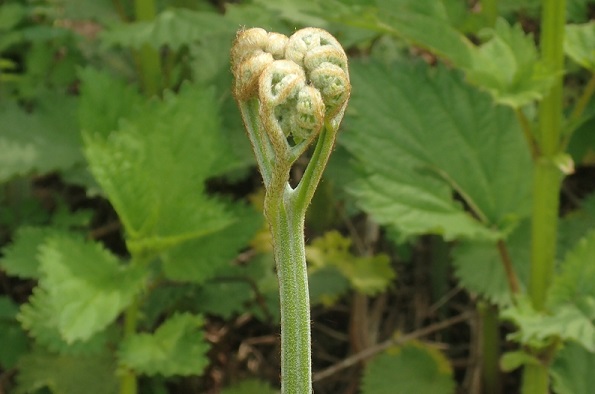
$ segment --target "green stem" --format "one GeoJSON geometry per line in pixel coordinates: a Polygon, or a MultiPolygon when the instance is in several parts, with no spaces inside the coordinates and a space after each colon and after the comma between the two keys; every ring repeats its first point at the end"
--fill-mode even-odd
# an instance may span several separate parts
{"type": "Polygon", "coordinates": [[[337,130],[333,128],[331,122],[327,121],[322,130],[319,137],[313,154],[295,191],[294,196],[296,209],[304,215],[307,208],[312,199],[318,185],[321,179],[324,170],[332,152],[337,134],[337,130]]]}
{"type": "Polygon", "coordinates": [[[521,392],[525,394],[534,394],[549,393],[549,387],[548,368],[540,364],[529,364],[524,367],[523,376],[523,380],[521,392]]]}
{"type": "MultiPolygon", "coordinates": [[[[531,275],[529,285],[529,293],[534,307],[539,311],[544,310],[548,290],[554,274],[557,237],[559,198],[562,176],[560,171],[555,164],[555,156],[560,153],[563,109],[563,87],[564,55],[563,47],[566,0],[543,0],[541,28],[541,50],[543,62],[558,76],[550,91],[544,98],[539,107],[539,125],[536,137],[540,155],[535,162],[533,186],[532,232],[531,247],[531,275]]],[[[522,394],[544,394],[548,392],[548,368],[544,365],[526,365],[524,372],[522,394]]]]}
{"type": "Polygon", "coordinates": [[[498,394],[502,393],[501,376],[499,365],[500,351],[500,339],[498,315],[497,308],[484,302],[481,302],[477,305],[481,322],[482,352],[481,363],[483,383],[483,394],[498,394]]]}
{"type": "MultiPolygon", "coordinates": [[[[144,44],[140,50],[136,51],[135,56],[141,77],[143,89],[147,96],[152,96],[158,93],[160,88],[161,74],[161,67],[159,54],[157,50],[148,44],[144,44]]],[[[136,21],[151,21],[155,19],[157,13],[155,0],[134,0],[136,21]]]]}
{"type": "Polygon", "coordinates": [[[283,194],[283,198],[265,199],[265,210],[272,234],[275,258],[279,283],[281,315],[281,368],[282,394],[312,394],[311,377],[310,305],[309,300],[307,266],[306,267],[304,236],[304,216],[289,203],[290,199],[285,197],[290,196],[292,192],[288,185],[283,194]]]}
{"type": "Polygon", "coordinates": [[[487,24],[491,27],[495,26],[496,21],[498,17],[498,6],[497,8],[498,0],[482,0],[481,4],[482,8],[482,13],[485,15],[487,24]]]}
{"type": "MultiPolygon", "coordinates": [[[[125,310],[124,317],[124,338],[130,337],[136,333],[138,318],[139,300],[135,299],[131,305],[125,310]]],[[[120,378],[120,394],[137,394],[137,380],[135,372],[129,369],[124,369],[120,378]]]]}

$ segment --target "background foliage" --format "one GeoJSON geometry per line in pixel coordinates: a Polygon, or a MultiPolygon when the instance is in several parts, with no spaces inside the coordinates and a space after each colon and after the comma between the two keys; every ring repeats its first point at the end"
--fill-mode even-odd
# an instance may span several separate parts
{"type": "MultiPolygon", "coordinates": [[[[228,51],[238,28],[257,26],[287,34],[304,25],[325,28],[335,35],[349,52],[353,92],[338,143],[306,222],[313,316],[315,391],[321,393],[391,393],[516,392],[521,383],[515,375],[499,375],[537,360],[528,349],[551,346],[556,351],[549,370],[554,393],[589,394],[593,376],[585,371],[595,364],[595,134],[595,77],[595,3],[591,0],[567,1],[564,148],[558,164],[567,175],[562,188],[555,277],[547,297],[547,311],[536,310],[525,295],[530,282],[530,259],[533,158],[531,128],[537,121],[537,103],[545,97],[558,75],[542,58],[538,46],[540,1],[386,0],[248,0],[239,2],[186,0],[3,0],[0,7],[0,391],[19,393],[123,393],[138,377],[138,393],[275,393],[278,386],[278,299],[269,235],[261,216],[263,191],[231,92],[228,51]],[[502,261],[509,261],[521,293],[511,291],[510,275],[502,261]]],[[[305,165],[302,160],[292,171],[297,179],[305,165]]]]}

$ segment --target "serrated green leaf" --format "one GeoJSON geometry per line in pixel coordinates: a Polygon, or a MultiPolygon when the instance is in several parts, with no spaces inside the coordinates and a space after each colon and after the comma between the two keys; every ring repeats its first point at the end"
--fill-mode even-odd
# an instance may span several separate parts
{"type": "Polygon", "coordinates": [[[389,350],[375,357],[368,363],[364,372],[361,389],[363,394],[449,394],[454,393],[455,386],[450,365],[447,359],[437,350],[421,343],[411,343],[399,348],[389,350]]]}
{"type": "MultiPolygon", "coordinates": [[[[502,306],[510,305],[512,301],[510,288],[503,265],[502,257],[495,242],[483,242],[463,241],[458,243],[453,250],[453,263],[455,274],[462,286],[472,293],[476,293],[495,304],[502,306]]],[[[524,221],[509,235],[505,241],[506,248],[511,260],[513,268],[522,288],[528,282],[530,275],[530,221],[524,221]]]]}
{"type": "Polygon", "coordinates": [[[175,51],[196,41],[206,40],[209,36],[237,30],[238,26],[234,22],[233,24],[221,15],[210,12],[198,12],[187,9],[179,8],[163,10],[153,21],[141,21],[123,24],[105,31],[101,35],[101,40],[105,46],[118,46],[140,48],[147,43],[156,49],[166,46],[175,51]]]}
{"type": "Polygon", "coordinates": [[[595,371],[595,352],[589,351],[575,343],[567,343],[562,350],[558,351],[550,370],[554,392],[557,394],[591,394],[595,385],[595,374],[592,373],[595,371]]]}
{"type": "Polygon", "coordinates": [[[595,72],[595,21],[591,21],[590,23],[575,25],[570,24],[565,26],[564,43],[564,49],[567,55],[575,61],[575,62],[588,69],[595,72]]]}
{"type": "Polygon", "coordinates": [[[180,281],[190,281],[196,283],[203,283],[211,277],[219,270],[224,269],[227,264],[236,257],[240,250],[246,247],[262,224],[262,215],[250,208],[239,205],[234,206],[230,204],[224,206],[232,222],[224,229],[189,241],[170,249],[162,254],[164,274],[170,279],[180,281]]]}
{"type": "Polygon", "coordinates": [[[393,226],[405,235],[436,233],[447,239],[461,238],[494,240],[513,223],[528,215],[530,199],[531,160],[513,111],[504,107],[496,107],[488,96],[466,85],[459,76],[440,68],[433,73],[425,67],[414,68],[398,64],[387,67],[374,62],[351,64],[353,89],[351,107],[357,109],[357,113],[349,117],[346,129],[340,136],[340,142],[354,155],[364,172],[349,189],[363,209],[368,212],[381,224],[393,226]],[[478,221],[452,196],[456,193],[470,207],[478,221]]]}
{"type": "Polygon", "coordinates": [[[86,152],[93,174],[106,193],[123,223],[128,237],[127,243],[132,253],[161,252],[190,240],[202,237],[221,230],[230,225],[234,219],[225,209],[225,204],[204,194],[204,183],[207,178],[221,174],[233,165],[234,158],[228,151],[226,141],[219,132],[219,120],[217,116],[217,108],[210,91],[185,85],[177,96],[166,91],[164,101],[152,100],[144,109],[126,122],[106,139],[101,136],[88,133],[86,137],[86,152]]]}
{"type": "Polygon", "coordinates": [[[551,287],[548,293],[548,306],[553,309],[569,304],[573,305],[581,311],[588,320],[595,320],[595,286],[592,285],[595,283],[595,230],[591,230],[587,235],[578,240],[574,248],[568,252],[564,260],[561,264],[561,272],[555,276],[551,287]]]}
{"type": "Polygon", "coordinates": [[[19,362],[19,373],[17,377],[17,383],[16,394],[32,393],[47,386],[55,394],[117,394],[118,386],[115,364],[111,356],[106,354],[95,356],[81,356],[55,355],[38,350],[23,357],[19,362]]]}
{"type": "Polygon", "coordinates": [[[385,290],[396,276],[395,272],[390,265],[390,260],[388,256],[384,254],[380,254],[373,256],[358,257],[350,253],[351,239],[344,237],[337,231],[330,231],[320,238],[313,241],[312,244],[306,247],[306,254],[307,258],[313,265],[315,269],[321,269],[325,267],[334,267],[342,273],[356,290],[364,294],[370,295],[374,295],[385,290]]]}
{"type": "Polygon", "coordinates": [[[38,252],[39,247],[45,242],[48,237],[62,233],[63,232],[55,228],[22,226],[18,228],[12,243],[4,249],[4,255],[0,260],[0,267],[5,270],[7,274],[23,278],[38,279],[40,275],[39,269],[38,252]]]}
{"type": "Polygon", "coordinates": [[[503,354],[500,360],[500,367],[503,372],[510,372],[516,369],[526,365],[540,365],[540,360],[533,355],[523,351],[513,351],[511,352],[507,352],[503,354]]]}
{"type": "Polygon", "coordinates": [[[221,394],[277,394],[280,392],[272,388],[269,383],[260,380],[254,379],[247,379],[240,382],[227,387],[222,390],[221,394]]]}
{"type": "Polygon", "coordinates": [[[548,71],[539,58],[539,54],[533,38],[525,34],[520,25],[511,26],[503,19],[499,19],[494,29],[484,32],[490,38],[481,45],[471,50],[471,60],[469,64],[458,64],[466,71],[468,79],[487,91],[493,96],[495,101],[516,108],[520,108],[527,104],[540,99],[547,93],[554,80],[554,74],[548,71]]]}
{"type": "Polygon", "coordinates": [[[411,41],[415,44],[421,46],[449,59],[456,64],[466,64],[469,60],[469,41],[452,26],[446,9],[442,1],[431,0],[385,0],[376,2],[378,8],[366,9],[355,7],[347,21],[363,27],[370,28],[402,37],[411,41]]]}
{"type": "Polygon", "coordinates": [[[88,67],[79,71],[80,85],[80,102],[78,110],[78,117],[81,130],[106,136],[111,132],[117,130],[121,120],[130,117],[133,112],[138,110],[143,100],[141,94],[132,86],[124,81],[117,79],[105,72],[88,67]],[[114,101],[114,97],[119,98],[114,101]]]}
{"type": "Polygon", "coordinates": [[[538,312],[533,309],[529,300],[524,298],[518,298],[517,304],[502,311],[501,315],[503,319],[511,321],[517,325],[518,329],[515,333],[510,334],[508,338],[526,345],[539,347],[551,344],[557,338],[577,342],[589,350],[595,352],[595,325],[582,311],[572,304],[564,304],[547,314],[543,312],[538,312]]]}
{"type": "Polygon", "coordinates": [[[97,243],[64,236],[50,238],[40,249],[39,261],[42,274],[40,286],[46,293],[53,310],[56,314],[56,324],[65,341],[70,343],[76,340],[85,340],[108,326],[144,287],[146,271],[143,267],[125,266],[113,255],[97,243]]]}
{"type": "Polygon", "coordinates": [[[18,311],[18,306],[9,298],[5,296],[0,296],[0,350],[0,365],[4,370],[8,370],[14,367],[19,357],[28,351],[29,346],[29,342],[25,333],[21,328],[16,318],[18,311]]]}
{"type": "Polygon", "coordinates": [[[159,327],[154,334],[138,334],[125,338],[121,344],[118,354],[120,364],[137,372],[149,375],[155,375],[159,374],[166,377],[177,375],[200,375],[209,363],[206,353],[209,347],[200,328],[203,323],[202,317],[188,314],[175,314],[159,327]]]}
{"type": "Polygon", "coordinates": [[[46,173],[51,171],[67,169],[83,161],[78,128],[75,121],[76,105],[75,99],[64,96],[47,96],[33,113],[28,113],[21,109],[13,102],[5,102],[0,108],[0,124],[2,124],[2,133],[0,137],[0,182],[4,182],[11,178],[28,174],[32,172],[46,173]]]}
{"type": "Polygon", "coordinates": [[[97,333],[87,340],[78,340],[68,343],[64,339],[59,329],[59,323],[58,319],[59,311],[55,310],[55,306],[45,290],[37,287],[34,290],[27,303],[22,305],[18,317],[24,329],[28,331],[29,335],[34,338],[37,343],[52,352],[71,356],[90,355],[95,355],[99,354],[104,350],[109,337],[108,332],[104,331],[97,333]]]}

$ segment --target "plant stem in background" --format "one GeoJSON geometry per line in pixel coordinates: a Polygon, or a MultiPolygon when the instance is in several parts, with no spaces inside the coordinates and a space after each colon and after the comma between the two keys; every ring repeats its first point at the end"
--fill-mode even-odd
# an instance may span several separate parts
{"type": "MultiPolygon", "coordinates": [[[[124,339],[136,333],[137,325],[139,304],[138,299],[135,299],[131,305],[125,310],[124,317],[124,339]]],[[[137,394],[137,378],[135,372],[129,369],[126,369],[121,372],[120,381],[120,394],[137,394]]]]}
{"type": "Polygon", "coordinates": [[[499,366],[500,352],[501,354],[498,312],[497,308],[485,302],[479,302],[477,308],[479,313],[481,332],[481,358],[482,382],[482,392],[485,394],[500,394],[502,391],[501,378],[501,374],[499,366]]]}
{"type": "Polygon", "coordinates": [[[482,12],[486,19],[487,24],[491,27],[495,26],[496,21],[498,17],[498,0],[482,0],[481,2],[482,12]]]}
{"type": "MultiPolygon", "coordinates": [[[[534,307],[541,311],[545,306],[547,292],[554,274],[559,208],[559,196],[562,179],[562,174],[555,162],[561,148],[561,138],[563,106],[562,100],[563,88],[564,53],[563,48],[566,0],[543,0],[541,35],[541,50],[543,62],[557,74],[554,85],[539,106],[538,128],[536,137],[538,153],[534,168],[532,226],[531,255],[531,273],[529,285],[529,293],[534,307]]],[[[522,394],[544,394],[548,392],[548,366],[544,363],[536,365],[527,365],[524,370],[522,394]]]]}
{"type": "MultiPolygon", "coordinates": [[[[144,44],[135,54],[135,58],[139,72],[144,93],[148,96],[152,96],[158,93],[160,89],[161,73],[160,57],[158,51],[148,44],[144,44]]],[[[136,21],[150,21],[154,19],[156,15],[156,7],[155,0],[134,0],[136,21]]]]}
{"type": "Polygon", "coordinates": [[[542,31],[541,39],[542,57],[547,66],[559,74],[554,85],[549,93],[540,104],[539,113],[539,123],[536,137],[539,153],[535,166],[533,195],[532,230],[532,249],[530,294],[534,307],[539,310],[543,310],[547,291],[553,276],[557,237],[559,194],[562,175],[555,162],[555,158],[560,152],[563,107],[562,99],[564,60],[563,44],[565,17],[565,0],[545,0],[543,4],[542,31]]]}

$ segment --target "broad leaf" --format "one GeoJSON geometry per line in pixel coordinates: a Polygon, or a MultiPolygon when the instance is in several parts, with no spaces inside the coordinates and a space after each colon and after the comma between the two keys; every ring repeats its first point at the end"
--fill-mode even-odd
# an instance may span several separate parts
{"type": "Polygon", "coordinates": [[[388,256],[384,254],[380,254],[373,256],[360,257],[354,255],[349,251],[352,240],[344,237],[336,231],[332,231],[325,234],[325,236],[314,240],[311,245],[306,247],[306,255],[308,260],[312,265],[314,273],[315,272],[326,267],[335,267],[343,276],[349,280],[353,288],[360,292],[371,296],[383,291],[387,288],[395,277],[395,272],[390,265],[390,260],[388,256]]]}
{"type": "Polygon", "coordinates": [[[525,34],[520,25],[511,26],[503,19],[499,19],[494,29],[485,31],[484,35],[487,39],[485,43],[471,50],[471,58],[469,64],[462,63],[456,64],[466,70],[468,79],[490,93],[496,102],[508,105],[514,108],[519,108],[541,98],[546,94],[554,80],[554,74],[547,71],[539,58],[539,54],[532,36],[525,34]]]}
{"type": "Polygon", "coordinates": [[[437,350],[421,343],[410,343],[398,348],[393,348],[373,358],[367,365],[363,377],[361,389],[362,394],[449,394],[454,392],[455,384],[452,375],[452,370],[448,360],[437,350]]]}
{"type": "Polygon", "coordinates": [[[529,153],[512,110],[494,105],[488,96],[466,85],[459,76],[440,68],[433,73],[425,67],[411,67],[397,64],[388,67],[372,62],[352,64],[352,82],[354,86],[351,107],[358,111],[350,117],[340,140],[358,161],[363,173],[349,188],[361,207],[382,224],[394,226],[405,235],[432,233],[442,234],[446,239],[463,238],[494,240],[518,220],[528,215],[530,198],[531,164],[529,153]],[[471,211],[466,210],[460,200],[464,201],[471,211]]]}
{"type": "Polygon", "coordinates": [[[152,101],[136,113],[107,138],[90,132],[86,134],[86,152],[93,174],[106,193],[123,223],[128,237],[127,243],[133,253],[150,252],[161,252],[187,241],[212,234],[232,224],[234,217],[227,212],[223,203],[204,194],[206,178],[221,174],[233,165],[234,158],[228,151],[226,141],[220,133],[216,105],[210,92],[197,87],[184,86],[177,96],[167,92],[163,101],[152,101]]]}
{"type": "MultiPolygon", "coordinates": [[[[453,263],[456,276],[464,287],[469,291],[480,295],[493,303],[503,306],[508,305],[512,302],[511,293],[500,252],[496,242],[486,242],[462,241],[457,244],[453,251],[453,263]]],[[[513,268],[522,287],[528,282],[530,275],[530,221],[525,221],[508,236],[504,245],[512,263],[513,268]]]]}
{"type": "Polygon", "coordinates": [[[125,266],[112,254],[96,243],[63,236],[52,238],[41,247],[39,261],[42,275],[40,284],[55,315],[56,323],[61,334],[66,341],[85,340],[108,326],[144,287],[146,273],[143,267],[125,266]]]}
{"type": "Polygon", "coordinates": [[[590,351],[595,352],[595,326],[590,318],[586,316],[584,312],[572,304],[565,304],[557,307],[549,313],[535,311],[532,307],[530,301],[524,298],[517,298],[517,304],[506,309],[501,314],[502,318],[514,322],[518,328],[516,332],[509,335],[509,338],[525,345],[540,347],[541,346],[550,345],[555,338],[577,342],[590,351]]]}
{"type": "Polygon", "coordinates": [[[167,46],[175,51],[196,41],[206,40],[211,35],[235,31],[239,27],[219,14],[208,12],[199,12],[181,8],[177,9],[169,9],[162,12],[152,21],[139,21],[132,23],[126,23],[112,28],[103,32],[101,38],[105,46],[118,46],[140,48],[145,44],[150,45],[156,49],[161,49],[162,46],[167,46]]]}
{"type": "Polygon", "coordinates": [[[595,72],[595,51],[594,47],[595,37],[595,20],[589,23],[578,25],[566,25],[565,30],[565,34],[564,49],[568,56],[574,60],[575,62],[588,69],[595,72]]]}
{"type": "Polygon", "coordinates": [[[118,353],[120,364],[137,372],[149,375],[159,374],[167,377],[177,375],[200,375],[209,363],[206,353],[209,347],[200,328],[204,322],[201,317],[188,314],[177,314],[171,317],[156,330],[154,334],[147,334],[141,333],[125,338],[121,345],[118,353]]]}
{"type": "Polygon", "coordinates": [[[0,296],[0,349],[3,349],[0,353],[0,365],[5,371],[15,367],[16,362],[22,355],[28,351],[29,346],[29,342],[25,333],[19,325],[16,316],[18,312],[18,306],[8,297],[4,296],[0,296]]]}
{"type": "Polygon", "coordinates": [[[48,237],[63,233],[55,228],[33,227],[23,226],[17,230],[12,243],[7,246],[4,250],[4,255],[0,260],[0,267],[5,270],[7,274],[23,278],[27,278],[38,279],[40,275],[39,269],[38,252],[39,247],[45,242],[48,237]]]}
{"type": "Polygon", "coordinates": [[[120,121],[129,117],[138,109],[144,99],[136,89],[122,80],[118,80],[107,73],[90,68],[86,68],[79,71],[79,76],[81,83],[80,101],[78,111],[79,124],[82,132],[91,132],[106,136],[111,132],[118,129],[120,121]],[[114,101],[114,97],[119,98],[114,101]]]}
{"type": "Polygon", "coordinates": [[[595,284],[595,230],[593,230],[584,237],[580,239],[572,250],[567,254],[565,259],[561,265],[561,273],[555,276],[552,286],[549,291],[548,296],[548,303],[551,308],[556,308],[562,305],[571,304],[580,309],[588,319],[595,320],[595,284]]]}
{"type": "Polygon", "coordinates": [[[115,364],[111,356],[106,354],[95,356],[83,356],[55,355],[38,350],[24,356],[19,362],[19,373],[17,377],[17,383],[16,394],[34,393],[45,387],[49,388],[52,393],[63,394],[114,394],[118,392],[118,385],[115,364]]]}
{"type": "Polygon", "coordinates": [[[74,99],[60,96],[46,96],[40,106],[35,109],[33,113],[28,113],[13,103],[4,103],[0,108],[0,122],[2,129],[0,136],[0,182],[4,182],[16,176],[22,176],[34,172],[43,173],[67,169],[83,161],[81,150],[80,137],[75,123],[76,103],[74,99]]]}
{"type": "Polygon", "coordinates": [[[22,305],[18,318],[21,323],[23,328],[34,338],[36,343],[43,346],[46,350],[61,354],[74,356],[87,355],[96,355],[100,353],[104,350],[110,336],[110,330],[106,330],[99,332],[84,340],[79,340],[67,342],[60,331],[59,316],[60,310],[58,310],[50,298],[47,292],[39,287],[35,287],[27,303],[22,305]]]}
{"type": "Polygon", "coordinates": [[[218,271],[224,271],[226,267],[237,255],[239,251],[248,244],[262,224],[262,215],[248,207],[237,205],[227,205],[227,210],[233,221],[226,227],[219,231],[197,238],[193,239],[167,251],[162,254],[164,274],[170,279],[178,281],[191,281],[195,283],[203,283],[218,271]]]}
{"type": "Polygon", "coordinates": [[[595,374],[592,372],[595,371],[595,352],[586,350],[585,348],[573,343],[567,343],[562,350],[557,353],[553,364],[550,369],[552,380],[553,389],[556,394],[591,394],[595,385],[595,374]]]}

